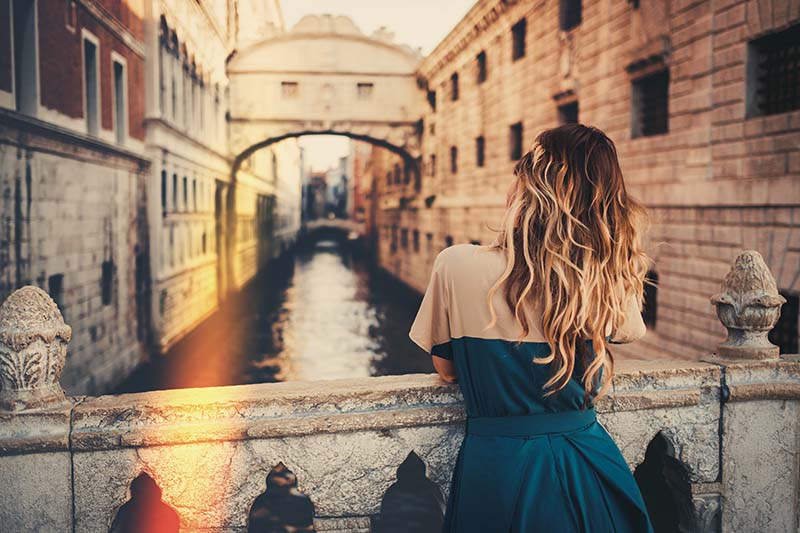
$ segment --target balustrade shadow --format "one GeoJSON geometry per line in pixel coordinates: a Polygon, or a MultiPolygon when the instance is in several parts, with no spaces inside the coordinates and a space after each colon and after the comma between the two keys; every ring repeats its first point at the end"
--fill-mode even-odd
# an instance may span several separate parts
{"type": "Polygon", "coordinates": [[[177,533],[180,529],[180,521],[178,513],[171,507],[161,500],[162,491],[155,481],[146,473],[142,473],[130,483],[130,500],[121,506],[112,523],[110,533],[177,533]]]}
{"type": "Polygon", "coordinates": [[[297,487],[297,477],[280,461],[270,472],[266,479],[266,491],[257,497],[251,507],[248,517],[248,533],[272,533],[315,532],[313,521],[314,513],[314,506],[310,499],[299,491],[297,487]]]}
{"type": "Polygon", "coordinates": [[[416,453],[412,450],[397,469],[397,481],[388,488],[382,500],[380,513],[372,522],[373,533],[438,533],[442,530],[445,501],[441,491],[437,485],[426,476],[426,465],[416,453]]]}
{"type": "Polygon", "coordinates": [[[635,468],[634,476],[643,496],[655,533],[682,533],[688,531],[695,531],[695,520],[690,481],[687,469],[675,456],[674,447],[660,431],[649,443],[645,453],[644,461],[635,468]]]}

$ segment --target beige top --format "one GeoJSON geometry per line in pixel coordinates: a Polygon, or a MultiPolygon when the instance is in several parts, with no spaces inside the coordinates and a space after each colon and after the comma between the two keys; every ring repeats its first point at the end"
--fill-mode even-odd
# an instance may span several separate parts
{"type": "MultiPolygon", "coordinates": [[[[448,342],[454,338],[469,337],[486,339],[517,340],[523,331],[505,301],[502,289],[496,292],[493,299],[497,320],[494,326],[487,328],[491,320],[487,299],[487,293],[504,271],[506,264],[506,258],[502,251],[492,247],[465,244],[448,247],[437,255],[425,295],[409,334],[413,341],[430,354],[433,346],[448,342]]],[[[631,342],[642,337],[646,331],[637,300],[631,297],[627,307],[626,320],[620,329],[612,335],[612,342],[619,343],[631,342]]],[[[541,304],[526,307],[530,331],[523,341],[530,342],[545,342],[541,329],[541,304]]],[[[610,324],[606,331],[607,335],[612,334],[610,324]]]]}

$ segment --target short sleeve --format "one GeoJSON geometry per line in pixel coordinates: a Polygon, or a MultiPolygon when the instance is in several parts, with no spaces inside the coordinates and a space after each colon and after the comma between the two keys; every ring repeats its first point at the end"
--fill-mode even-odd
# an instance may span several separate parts
{"type": "Polygon", "coordinates": [[[452,355],[448,303],[448,289],[445,277],[444,266],[441,254],[436,258],[430,280],[415,319],[409,333],[410,339],[428,353],[447,359],[452,359],[452,355]]]}
{"type": "Polygon", "coordinates": [[[611,334],[610,344],[618,344],[629,343],[637,340],[644,336],[646,332],[646,327],[644,323],[638,299],[634,294],[630,294],[626,303],[624,323],[618,328],[619,329],[611,334]]]}

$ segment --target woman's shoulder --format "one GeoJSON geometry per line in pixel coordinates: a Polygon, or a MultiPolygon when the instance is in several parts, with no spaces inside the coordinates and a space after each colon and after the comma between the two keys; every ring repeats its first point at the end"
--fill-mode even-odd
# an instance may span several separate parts
{"type": "Polygon", "coordinates": [[[434,272],[443,278],[455,284],[465,284],[474,288],[478,287],[482,282],[491,286],[499,277],[505,267],[505,257],[502,251],[494,246],[470,244],[457,244],[444,249],[438,254],[434,263],[434,272]]]}

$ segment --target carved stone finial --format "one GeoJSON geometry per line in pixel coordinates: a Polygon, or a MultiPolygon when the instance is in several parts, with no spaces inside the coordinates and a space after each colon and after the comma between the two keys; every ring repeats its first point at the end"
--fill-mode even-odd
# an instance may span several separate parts
{"type": "Polygon", "coordinates": [[[720,292],[712,297],[711,301],[717,308],[717,315],[728,331],[728,338],[718,346],[717,355],[722,358],[735,359],[770,359],[779,357],[779,348],[768,340],[768,333],[776,324],[780,316],[780,308],[787,300],[778,293],[775,280],[758,251],[744,251],[738,256],[723,283],[720,292]]]}
{"type": "Polygon", "coordinates": [[[71,337],[72,330],[65,322],[56,304],[45,291],[33,286],[25,286],[12,293],[0,307],[0,410],[15,411],[34,409],[60,404],[66,400],[59,382],[66,358],[67,345],[71,337]]]}

